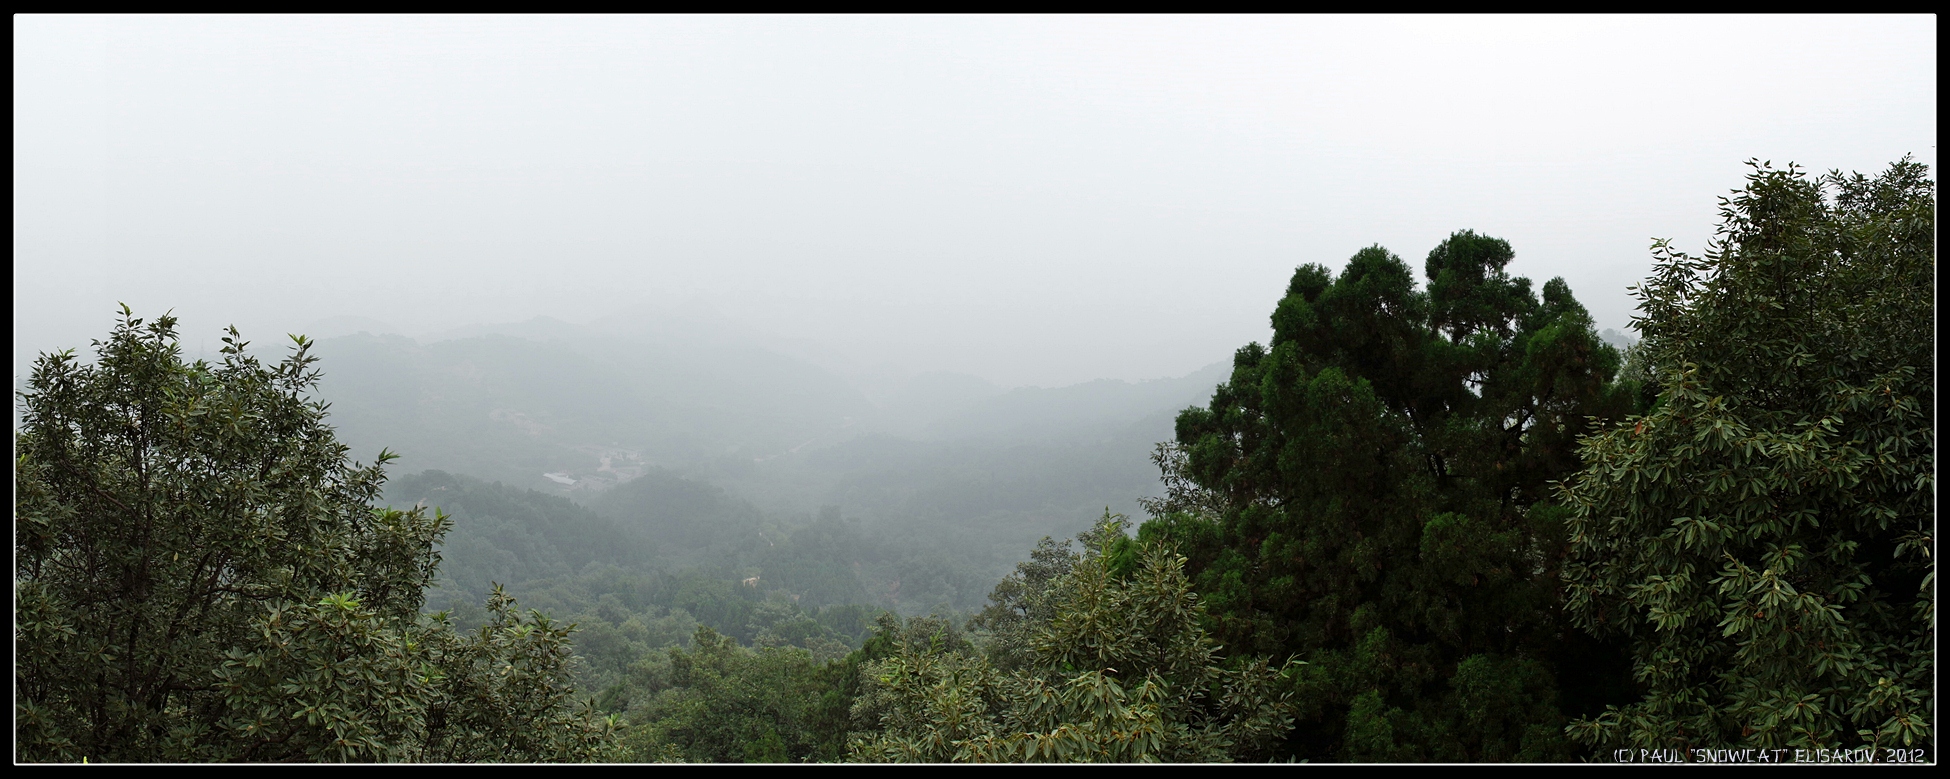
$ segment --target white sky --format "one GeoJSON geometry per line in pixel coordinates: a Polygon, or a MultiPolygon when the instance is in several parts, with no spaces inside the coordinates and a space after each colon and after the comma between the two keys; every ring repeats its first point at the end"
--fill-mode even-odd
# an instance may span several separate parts
{"type": "Polygon", "coordinates": [[[1712,17],[14,17],[14,270],[15,374],[39,351],[84,346],[107,331],[118,300],[149,316],[174,308],[192,345],[233,321],[261,345],[330,315],[373,316],[412,334],[547,315],[575,322],[701,303],[764,330],[821,342],[867,367],[971,372],[1007,386],[1182,375],[1269,335],[1268,316],[1295,264],[1321,262],[1336,270],[1358,249],[1380,242],[1416,267],[1443,236],[1467,227],[1512,241],[1515,271],[1538,282],[1563,275],[1603,328],[1625,326],[1653,236],[1698,251],[1717,222],[1717,198],[1741,184],[1748,157],[1873,173],[1906,153],[1936,169],[1936,17],[1930,16],[1712,17]]]}

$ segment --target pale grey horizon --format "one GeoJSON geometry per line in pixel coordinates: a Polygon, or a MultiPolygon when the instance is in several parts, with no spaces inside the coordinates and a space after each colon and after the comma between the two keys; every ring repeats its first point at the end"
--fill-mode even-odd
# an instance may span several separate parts
{"type": "Polygon", "coordinates": [[[1906,154],[1935,169],[1936,29],[1934,16],[1209,17],[831,16],[22,16],[14,17],[14,363],[17,377],[38,352],[81,347],[106,333],[121,301],[148,317],[174,309],[192,346],[233,322],[260,345],[335,318],[364,317],[415,335],[542,316],[575,322],[702,313],[819,348],[862,373],[963,372],[1007,387],[1185,375],[1269,334],[1268,317],[1296,264],[1339,266],[1358,249],[1380,243],[1414,266],[1448,233],[1469,228],[1513,243],[1513,275],[1565,278],[1601,328],[1624,329],[1655,237],[1699,253],[1717,221],[1717,199],[1741,184],[1748,158],[1873,174],[1906,154]]]}

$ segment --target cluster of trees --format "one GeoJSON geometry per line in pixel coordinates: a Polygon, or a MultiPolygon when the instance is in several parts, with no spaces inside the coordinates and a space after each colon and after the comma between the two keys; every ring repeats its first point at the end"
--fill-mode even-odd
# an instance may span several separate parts
{"type": "Polygon", "coordinates": [[[39,360],[24,397],[23,430],[16,434],[15,563],[16,758],[25,761],[564,761],[600,759],[612,750],[614,722],[572,699],[567,626],[521,610],[498,591],[485,605],[484,625],[463,634],[441,614],[422,614],[422,599],[439,559],[434,548],[450,521],[438,511],[376,509],[387,453],[369,467],[350,462],[325,423],[325,404],[306,397],[318,374],[302,337],[290,357],[274,366],[259,364],[233,329],[218,363],[183,362],[170,316],[146,324],[127,311],[90,366],[63,352],[39,360]]]}
{"type": "Polygon", "coordinates": [[[1180,415],[1176,440],[1158,452],[1169,490],[1138,534],[1186,553],[1220,639],[1237,651],[1295,654],[1309,661],[1295,692],[1302,710],[1285,752],[1316,760],[1560,761],[1605,748],[1932,746],[1934,665],[1933,188],[1923,167],[1905,160],[1878,177],[1807,176],[1758,164],[1745,189],[1723,203],[1724,224],[1704,259],[1657,247],[1656,273],[1638,291],[1643,342],[1624,357],[1593,335],[1589,318],[1558,279],[1534,295],[1527,280],[1506,275],[1507,243],[1459,232],[1428,254],[1419,291],[1406,264],[1378,246],[1356,254],[1337,276],[1318,266],[1300,267],[1274,315],[1272,347],[1246,346],[1210,405],[1180,415]]]}
{"type": "Polygon", "coordinates": [[[680,605],[718,630],[751,641],[744,627],[754,606],[777,593],[807,611],[854,604],[913,614],[948,609],[974,611],[1007,566],[998,571],[972,559],[987,553],[950,554],[938,536],[885,534],[829,505],[812,514],[775,516],[698,478],[654,468],[642,476],[580,504],[560,496],[440,471],[428,471],[392,479],[384,497],[392,506],[438,505],[455,520],[443,541],[440,574],[427,598],[434,606],[455,608],[457,617],[474,612],[495,581],[526,602],[560,613],[582,613],[604,595],[614,594],[641,610],[653,604],[666,609],[680,605]],[[751,585],[735,592],[724,588],[749,580],[751,585]],[[688,588],[696,595],[679,598],[676,591],[688,588]]]}
{"type": "Polygon", "coordinates": [[[392,505],[440,504],[454,522],[443,542],[441,574],[427,594],[430,604],[453,611],[457,622],[470,625],[481,616],[478,604],[497,583],[532,606],[585,624],[641,622],[652,632],[687,639],[700,622],[746,643],[778,643],[765,635],[794,636],[817,628],[795,624],[806,619],[857,646],[873,617],[846,555],[873,547],[832,510],[804,526],[790,529],[759,521],[758,512],[703,484],[655,472],[641,480],[668,489],[630,490],[614,503],[633,504],[639,491],[673,498],[665,509],[686,516],[685,522],[653,523],[638,515],[627,522],[559,497],[433,470],[396,479],[387,491],[392,505]]]}
{"type": "MultiPolygon", "coordinates": [[[[863,648],[841,656],[840,626],[865,622],[858,606],[821,609],[725,580],[628,574],[598,560],[561,587],[531,586],[562,599],[607,576],[589,635],[624,655],[577,663],[567,622],[520,610],[499,585],[464,630],[449,612],[422,613],[452,519],[439,509],[378,507],[388,453],[367,467],[350,461],[310,392],[318,378],[304,338],[280,364],[261,365],[233,331],[219,363],[183,362],[170,316],[148,324],[126,311],[90,366],[65,353],[43,358],[29,384],[16,460],[17,758],[28,761],[403,761],[784,760],[916,757],[921,744],[954,750],[965,722],[940,732],[924,714],[965,696],[928,680],[935,666],[992,667],[946,620],[882,618],[863,648]],[[648,595],[637,607],[692,611],[753,631],[751,649],[699,622],[689,646],[649,652],[641,612],[617,594],[648,595]],[[590,667],[611,674],[601,702],[577,695],[574,681],[590,667]]],[[[1008,634],[1034,637],[1030,647],[999,643],[1021,667],[969,677],[987,745],[965,755],[990,759],[1226,757],[1263,746],[1290,724],[1279,674],[1265,663],[1222,669],[1179,559],[1160,548],[1115,577],[1104,551],[1124,534],[1117,525],[1094,536],[1089,555],[1042,555],[1058,567],[1004,590],[1025,605],[1008,634]]],[[[568,521],[529,535],[541,567],[576,539],[626,543],[595,517],[557,498],[426,473],[411,486],[444,493],[461,508],[552,511],[568,521]]]]}
{"type": "Polygon", "coordinates": [[[991,605],[969,625],[986,633],[981,649],[937,626],[911,624],[886,657],[863,666],[854,716],[870,729],[850,744],[850,758],[899,762],[1215,762],[1268,757],[1270,747],[1293,726],[1290,676],[1299,664],[1237,654],[1226,660],[1204,626],[1205,608],[1184,574],[1185,559],[1160,544],[1132,544],[1121,515],[1106,515],[1104,524],[1080,537],[1082,554],[1047,542],[994,592],[991,605]]]}
{"type": "Polygon", "coordinates": [[[1358,252],[1341,271],[1301,266],[1274,313],[1272,342],[1239,350],[1230,379],[1154,453],[1167,488],[1135,535],[1111,512],[1075,548],[1045,539],[971,618],[874,616],[860,604],[859,532],[835,515],[783,529],[695,483],[655,474],[595,507],[431,471],[402,481],[380,506],[384,462],[352,464],[325,421],[306,340],[277,366],[259,365],[233,331],[219,363],[182,361],[171,320],[124,317],[90,366],[65,353],[43,357],[29,382],[16,444],[16,758],[27,761],[592,761],[1567,761],[1624,748],[1934,746],[1934,184],[1907,158],[1875,178],[1757,167],[1703,258],[1659,245],[1634,326],[1645,338],[1624,353],[1601,339],[1566,285],[1509,276],[1507,241],[1459,231],[1427,255],[1420,287],[1408,264],[1379,246],[1358,252]],[[644,504],[687,505],[723,520],[642,533],[669,511],[644,504]],[[673,553],[711,563],[683,572],[641,564],[673,553]],[[443,600],[486,604],[425,614],[429,587],[443,600]],[[556,614],[523,613],[496,580],[556,614]],[[428,502],[474,517],[462,533],[428,502]],[[459,564],[438,580],[443,538],[459,564]]]}
{"type": "Polygon", "coordinates": [[[669,649],[665,660],[637,665],[623,739],[628,759],[718,762],[835,760],[908,762],[1211,761],[1264,758],[1292,724],[1291,677],[1298,663],[1223,656],[1203,626],[1204,608],[1183,572],[1184,559],[1161,547],[1134,544],[1122,516],[1106,515],[1104,524],[1080,537],[1082,551],[1047,540],[994,591],[989,608],[965,626],[950,617],[900,617],[883,611],[863,647],[824,664],[796,647],[745,647],[707,627],[700,627],[690,647],[669,649]]]}

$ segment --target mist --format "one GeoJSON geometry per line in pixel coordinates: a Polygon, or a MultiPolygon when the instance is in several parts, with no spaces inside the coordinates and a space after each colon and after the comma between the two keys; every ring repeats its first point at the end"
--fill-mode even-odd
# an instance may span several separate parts
{"type": "Polygon", "coordinates": [[[149,317],[173,309],[190,348],[213,348],[228,323],[263,345],[296,331],[336,336],[347,319],[414,337],[544,316],[583,326],[611,317],[703,318],[801,343],[803,354],[862,383],[894,384],[930,370],[969,374],[1005,388],[1184,376],[1268,335],[1267,316],[1296,264],[1338,264],[1376,242],[1414,264],[1449,232],[1469,228],[1511,241],[1516,275],[1565,278],[1602,328],[1625,328],[1654,237],[1700,252],[1715,220],[1715,195],[1739,186],[1746,158],[1869,171],[1907,154],[1935,166],[1935,25],[1929,17],[1769,18],[1553,17],[18,17],[14,26],[15,375],[39,352],[80,346],[105,332],[120,301],[149,317]]]}

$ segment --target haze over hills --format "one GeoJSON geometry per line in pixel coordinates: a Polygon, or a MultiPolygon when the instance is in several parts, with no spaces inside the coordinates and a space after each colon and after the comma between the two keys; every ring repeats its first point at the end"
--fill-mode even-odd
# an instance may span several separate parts
{"type": "MultiPolygon", "coordinates": [[[[545,317],[407,336],[382,319],[336,316],[307,326],[323,375],[316,395],[330,404],[328,421],[358,460],[369,461],[384,447],[401,456],[392,466],[392,500],[445,505],[434,483],[469,478],[572,501],[617,526],[605,531],[631,540],[598,554],[557,544],[534,516],[475,504],[446,506],[458,520],[445,552],[452,588],[472,593],[500,575],[503,584],[566,575],[621,553],[675,569],[702,566],[726,575],[761,575],[765,526],[774,537],[812,526],[815,516],[843,517],[879,550],[834,565],[862,564],[850,577],[872,604],[906,610],[977,607],[995,581],[1043,536],[1072,537],[1108,510],[1137,515],[1138,499],[1158,492],[1157,473],[1148,456],[1155,443],[1169,439],[1178,410],[1205,403],[1230,366],[1221,362],[1184,376],[1134,382],[1106,379],[1067,386],[1005,388],[971,374],[852,364],[811,341],[763,333],[698,309],[671,315],[603,319],[583,326],[545,317]],[[692,493],[722,496],[698,503],[692,493]]],[[[263,360],[279,359],[289,344],[259,336],[249,349],[263,360]]]]}
{"type": "MultiPolygon", "coordinates": [[[[782,598],[809,611],[850,603],[911,614],[978,609],[992,587],[1042,536],[1073,537],[1106,511],[1137,515],[1139,499],[1160,491],[1152,447],[1170,438],[1178,411],[1207,401],[1232,368],[1222,361],[1186,375],[1137,382],[1104,379],[1065,386],[1005,388],[968,373],[863,368],[809,341],[764,333],[700,309],[574,324],[545,316],[406,337],[380,320],[345,316],[315,324],[332,422],[357,455],[369,457],[383,445],[402,455],[389,496],[394,502],[439,504],[455,517],[436,601],[469,604],[498,581],[528,601],[569,613],[588,608],[616,577],[648,577],[640,618],[677,638],[699,621],[753,640],[767,629],[756,604],[782,598]]],[[[1607,330],[1602,336],[1623,348],[1635,339],[1607,330]]]]}
{"type": "Polygon", "coordinates": [[[1218,362],[1184,376],[1138,382],[1104,379],[1059,388],[1023,387],[950,408],[924,428],[928,438],[948,440],[979,439],[994,441],[1055,441],[1089,435],[1093,431],[1111,433],[1162,411],[1172,412],[1208,401],[1214,388],[1231,376],[1230,362],[1218,362]]]}
{"type": "MultiPolygon", "coordinates": [[[[540,317],[518,323],[473,326],[417,339],[368,331],[320,339],[315,350],[326,373],[318,391],[333,404],[332,419],[356,454],[369,457],[383,445],[402,455],[402,469],[437,468],[567,493],[604,490],[652,466],[697,470],[746,461],[757,467],[871,434],[931,442],[1052,443],[1111,434],[1141,419],[1205,401],[1227,370],[1221,363],[1184,377],[1133,383],[1107,379],[1068,387],[1001,389],[975,376],[938,372],[913,375],[876,401],[834,370],[779,351],[757,334],[698,320],[610,320],[582,326],[540,317]]],[[[366,324],[348,319],[341,326],[366,324]]]]}
{"type": "MultiPolygon", "coordinates": [[[[542,496],[565,497],[596,515],[549,510],[535,516],[603,517],[643,564],[713,570],[719,578],[794,581],[767,567],[774,541],[813,526],[815,515],[846,520],[857,539],[834,546],[833,573],[814,589],[857,591],[875,605],[906,610],[977,608],[996,579],[1042,536],[1074,536],[1107,510],[1136,514],[1138,499],[1157,492],[1157,472],[1147,457],[1155,443],[1168,439],[1177,410],[1204,402],[1230,369],[1223,363],[1183,376],[1142,382],[1102,380],[1064,387],[1004,389],[973,375],[942,372],[882,376],[873,396],[840,374],[849,366],[817,364],[818,344],[801,342],[786,350],[764,334],[710,318],[646,317],[578,325],[548,318],[468,327],[414,338],[380,331],[382,322],[347,317],[322,323],[319,332],[358,330],[320,339],[315,349],[325,374],[317,393],[332,404],[330,420],[356,457],[369,460],[382,446],[396,452],[394,500],[443,502],[428,484],[472,477],[542,496]]],[[[578,564],[611,559],[563,548],[512,502],[479,500],[450,507],[458,522],[446,552],[457,591],[472,592],[497,576],[517,582],[576,574],[578,564]]]]}
{"type": "Polygon", "coordinates": [[[320,340],[317,350],[327,371],[319,393],[334,403],[333,418],[356,453],[387,446],[403,455],[402,467],[452,470],[526,485],[543,486],[545,473],[566,473],[599,489],[627,477],[629,463],[677,463],[734,453],[765,457],[846,426],[873,406],[843,381],[814,366],[744,344],[643,335],[621,336],[545,318],[518,324],[478,328],[439,340],[360,334],[320,340]]]}

